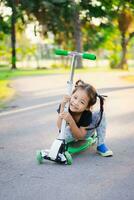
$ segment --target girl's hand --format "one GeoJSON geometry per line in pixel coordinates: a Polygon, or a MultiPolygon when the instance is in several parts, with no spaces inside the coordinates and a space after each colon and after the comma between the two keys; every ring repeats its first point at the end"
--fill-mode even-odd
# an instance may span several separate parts
{"type": "Polygon", "coordinates": [[[73,119],[70,113],[68,112],[63,112],[59,114],[60,118],[65,120],[66,122],[70,124],[73,120],[73,119]]]}
{"type": "Polygon", "coordinates": [[[71,98],[69,95],[64,95],[61,103],[62,106],[66,106],[64,105],[69,102],[71,98]]]}

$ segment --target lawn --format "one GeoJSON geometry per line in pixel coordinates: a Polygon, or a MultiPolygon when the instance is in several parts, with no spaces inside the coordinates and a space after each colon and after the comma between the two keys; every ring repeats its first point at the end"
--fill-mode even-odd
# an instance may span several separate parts
{"type": "Polygon", "coordinates": [[[12,97],[14,95],[15,91],[11,88],[9,84],[9,80],[0,80],[0,103],[3,103],[3,101],[8,99],[12,97]]]}

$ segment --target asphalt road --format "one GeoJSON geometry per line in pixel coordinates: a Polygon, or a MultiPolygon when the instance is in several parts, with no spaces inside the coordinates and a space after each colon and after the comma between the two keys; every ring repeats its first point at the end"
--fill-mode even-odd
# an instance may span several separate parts
{"type": "Polygon", "coordinates": [[[17,91],[16,97],[9,103],[6,110],[0,112],[0,200],[56,200],[54,199],[62,200],[79,199],[88,200],[134,200],[134,161],[133,157],[134,151],[134,131],[133,127],[134,111],[134,84],[123,81],[120,77],[126,73],[92,73],[90,74],[79,74],[75,75],[75,80],[81,78],[97,87],[99,92],[109,95],[105,107],[108,122],[106,143],[114,151],[114,156],[109,158],[104,158],[96,154],[95,146],[77,155],[73,156],[73,163],[71,166],[61,165],[47,161],[42,165],[37,165],[35,158],[35,153],[37,149],[49,148],[54,140],[58,133],[56,126],[56,110],[63,94],[67,92],[65,91],[68,75],[56,75],[18,78],[12,81],[12,87],[15,87],[17,91]]]}

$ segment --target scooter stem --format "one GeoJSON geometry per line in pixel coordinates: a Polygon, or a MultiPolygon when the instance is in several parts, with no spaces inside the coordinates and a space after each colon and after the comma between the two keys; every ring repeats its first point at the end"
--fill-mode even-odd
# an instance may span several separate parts
{"type": "MultiPolygon", "coordinates": [[[[67,91],[68,95],[71,95],[73,86],[73,80],[74,74],[75,64],[76,58],[76,54],[74,54],[72,55],[71,70],[69,80],[68,82],[67,80],[67,91]]],[[[62,122],[61,127],[60,139],[65,139],[65,134],[66,122],[63,118],[62,122]]],[[[69,107],[69,103],[67,103],[64,108],[64,112],[68,112],[69,107]]]]}

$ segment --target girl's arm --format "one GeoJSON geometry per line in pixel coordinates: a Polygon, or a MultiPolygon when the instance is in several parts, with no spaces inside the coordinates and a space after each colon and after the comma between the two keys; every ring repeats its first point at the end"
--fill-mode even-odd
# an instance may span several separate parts
{"type": "Polygon", "coordinates": [[[72,117],[70,113],[66,112],[68,113],[62,112],[64,113],[60,113],[59,116],[60,120],[61,119],[60,123],[62,120],[63,119],[68,123],[71,130],[72,134],[74,137],[75,138],[79,140],[85,139],[84,138],[86,134],[87,132],[88,131],[84,128],[86,127],[81,127],[79,128],[76,123],[72,117]]]}
{"type": "Polygon", "coordinates": [[[79,128],[76,124],[74,120],[74,123],[70,124],[69,124],[72,134],[75,138],[79,140],[83,140],[84,139],[86,134],[87,134],[87,130],[85,128],[87,127],[81,127],[79,128]]]}
{"type": "Polygon", "coordinates": [[[60,113],[63,113],[64,111],[65,104],[70,101],[70,96],[68,95],[64,95],[62,101],[60,105],[60,109],[57,120],[57,126],[59,130],[61,129],[62,117],[61,119],[60,113]]]}

